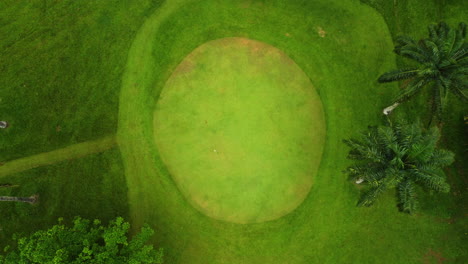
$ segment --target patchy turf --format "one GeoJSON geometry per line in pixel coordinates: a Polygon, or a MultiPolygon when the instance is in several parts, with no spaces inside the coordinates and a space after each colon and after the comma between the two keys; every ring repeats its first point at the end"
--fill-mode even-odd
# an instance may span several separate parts
{"type": "Polygon", "coordinates": [[[269,45],[244,38],[224,38],[207,42],[194,50],[176,68],[161,92],[154,115],[154,137],[162,158],[180,190],[197,209],[214,218],[237,223],[261,222],[278,218],[294,210],[305,198],[309,191],[320,163],[325,136],[325,122],[321,101],[309,79],[296,64],[281,51],[269,45]]]}

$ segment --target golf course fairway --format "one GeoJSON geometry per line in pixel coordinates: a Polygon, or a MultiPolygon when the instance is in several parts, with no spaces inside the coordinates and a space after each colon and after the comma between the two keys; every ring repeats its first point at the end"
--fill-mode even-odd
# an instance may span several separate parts
{"type": "Polygon", "coordinates": [[[320,99],[306,74],[284,52],[264,43],[244,38],[224,38],[207,42],[194,50],[176,68],[161,93],[154,115],[154,137],[163,160],[179,188],[193,206],[205,214],[216,219],[237,223],[261,222],[278,218],[292,211],[304,200],[310,189],[314,176],[318,169],[325,139],[325,126],[324,115],[320,99]]]}
{"type": "MultiPolygon", "coordinates": [[[[455,162],[444,170],[450,189],[448,193],[425,192],[425,188],[416,187],[412,193],[420,202],[416,214],[401,213],[401,189],[388,190],[370,207],[357,206],[364,193],[374,186],[371,182],[356,183],[347,169],[357,164],[344,140],[359,139],[368,128],[402,121],[438,124],[431,113],[432,85],[422,88],[420,93],[387,115],[382,112],[409,83],[405,81],[380,83],[378,78],[391,70],[418,67],[410,57],[421,58],[422,54],[397,54],[394,47],[411,37],[418,48],[421,40],[431,36],[428,26],[446,22],[449,29],[466,20],[467,0],[415,0],[234,0],[30,1],[4,0],[0,3],[0,114],[9,127],[0,130],[0,196],[19,197],[40,196],[36,204],[0,202],[0,248],[5,249],[0,257],[22,247],[34,257],[44,256],[20,245],[23,237],[55,226],[59,217],[67,227],[76,216],[105,224],[121,216],[132,226],[128,236],[112,231],[102,242],[110,241],[110,251],[132,238],[142,241],[149,232],[140,232],[148,226],[155,231],[148,244],[135,243],[133,248],[145,250],[151,245],[164,252],[164,264],[376,264],[467,263],[466,237],[467,171],[467,125],[468,104],[450,95],[440,123],[441,137],[437,147],[455,152],[455,162]]],[[[68,264],[71,255],[47,243],[45,250],[68,264]]],[[[433,49],[430,61],[437,65],[437,51],[433,49]]],[[[85,249],[80,256],[100,253],[85,249]]]]}

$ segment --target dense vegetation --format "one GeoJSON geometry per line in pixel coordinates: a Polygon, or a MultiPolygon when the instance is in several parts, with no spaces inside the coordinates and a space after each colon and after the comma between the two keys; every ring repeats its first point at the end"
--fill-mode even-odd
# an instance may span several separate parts
{"type": "Polygon", "coordinates": [[[145,244],[155,231],[148,227],[143,227],[139,233],[129,240],[127,236],[130,226],[129,222],[124,222],[123,218],[119,217],[112,221],[107,226],[103,226],[99,220],[92,221],[78,217],[73,220],[73,224],[70,228],[62,223],[63,219],[59,219],[59,223],[46,230],[39,230],[26,237],[14,237],[18,244],[13,248],[7,248],[5,257],[0,255],[0,263],[10,264],[27,263],[32,263],[43,264],[47,263],[62,264],[74,264],[85,263],[106,264],[110,263],[117,264],[151,264],[162,263],[163,252],[161,248],[158,252],[152,245],[145,244]]]}

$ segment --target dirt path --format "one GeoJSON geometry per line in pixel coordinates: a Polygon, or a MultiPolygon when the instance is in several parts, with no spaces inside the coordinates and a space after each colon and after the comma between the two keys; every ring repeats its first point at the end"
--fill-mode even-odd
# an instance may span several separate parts
{"type": "Polygon", "coordinates": [[[47,165],[67,160],[70,160],[101,152],[111,148],[116,145],[116,140],[114,135],[95,140],[76,144],[63,148],[18,159],[6,162],[0,167],[0,178],[12,174],[47,165]]]}

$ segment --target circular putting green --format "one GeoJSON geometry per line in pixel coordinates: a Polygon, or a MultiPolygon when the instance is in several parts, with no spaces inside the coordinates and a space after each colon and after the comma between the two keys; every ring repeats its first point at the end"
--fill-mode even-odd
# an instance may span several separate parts
{"type": "Polygon", "coordinates": [[[194,50],[175,69],[162,91],[155,108],[153,122],[154,138],[163,161],[182,193],[195,208],[212,218],[237,223],[254,223],[276,219],[294,210],[307,196],[320,163],[325,137],[325,122],[321,101],[308,77],[293,60],[277,48],[261,42],[243,38],[224,38],[207,42],[194,50]]]}

